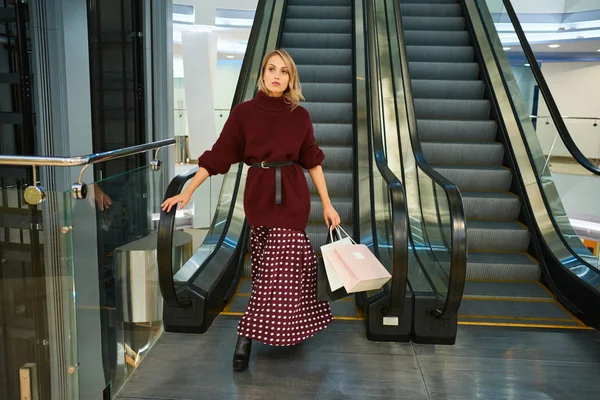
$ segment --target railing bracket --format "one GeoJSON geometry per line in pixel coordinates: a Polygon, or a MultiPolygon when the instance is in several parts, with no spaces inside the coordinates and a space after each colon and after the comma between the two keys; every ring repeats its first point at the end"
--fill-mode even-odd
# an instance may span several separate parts
{"type": "Polygon", "coordinates": [[[85,199],[87,195],[87,184],[82,182],[77,182],[72,185],[73,194],[73,198],[78,199],[85,199]]]}

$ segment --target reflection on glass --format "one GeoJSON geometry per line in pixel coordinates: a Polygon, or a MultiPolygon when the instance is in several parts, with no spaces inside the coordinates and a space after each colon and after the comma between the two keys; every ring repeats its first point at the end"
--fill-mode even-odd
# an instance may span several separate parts
{"type": "MultiPolygon", "coordinates": [[[[495,26],[485,26],[492,38],[496,33],[500,38],[502,49],[494,48],[496,53],[508,62],[500,62],[501,71],[508,85],[509,92],[527,143],[533,161],[535,172],[540,180],[547,203],[547,207],[561,234],[569,248],[589,264],[598,267],[597,251],[590,251],[590,241],[600,240],[600,223],[600,214],[596,205],[586,202],[582,193],[589,193],[594,190],[600,191],[600,178],[587,170],[576,161],[559,136],[558,129],[549,112],[547,101],[539,90],[531,66],[517,37],[502,0],[477,0],[481,11],[487,7],[491,13],[495,26]],[[589,229],[590,224],[594,224],[596,240],[588,233],[592,230],[574,229],[573,220],[587,220],[589,229]],[[565,208],[563,201],[570,206],[565,208]]],[[[588,160],[597,165],[600,153],[600,131],[593,118],[565,118],[565,122],[572,138],[588,160]]],[[[527,24],[522,24],[527,36],[535,50],[535,37],[527,34],[527,24]]],[[[499,46],[492,40],[493,45],[499,46]]]]}
{"type": "MultiPolygon", "coordinates": [[[[59,237],[61,247],[52,249],[44,243],[44,232],[70,225],[69,202],[71,198],[61,193],[47,193],[47,201],[37,206],[29,206],[24,199],[24,186],[7,187],[0,181],[0,399],[21,399],[20,376],[28,375],[31,381],[31,387],[41,394],[48,393],[57,388],[58,382],[54,373],[58,367],[64,370],[77,363],[73,290],[72,284],[73,267],[68,233],[59,237]],[[50,265],[45,260],[53,251],[56,263],[50,265]],[[53,355],[62,357],[60,364],[51,364],[53,355]],[[55,221],[56,226],[44,226],[44,221],[55,221]],[[47,340],[52,336],[55,340],[47,340]]],[[[61,389],[65,396],[74,396],[76,392],[76,376],[66,376],[61,389]]],[[[41,398],[50,398],[43,394],[41,398]]]]}
{"type": "MultiPolygon", "coordinates": [[[[88,368],[81,376],[87,376],[90,370],[100,369],[104,371],[105,385],[110,383],[115,394],[138,366],[162,332],[162,310],[163,302],[159,287],[156,254],[157,237],[152,216],[159,211],[160,202],[155,194],[164,192],[163,170],[155,171],[147,166],[88,185],[88,197],[84,200],[71,200],[71,205],[74,258],[74,275],[77,295],[76,300],[78,345],[81,368],[88,368]],[[94,343],[102,343],[99,353],[93,354],[94,343]]],[[[90,379],[82,379],[78,384],[82,395],[99,390],[90,379]]],[[[177,238],[181,249],[191,249],[192,237],[177,238]]]]}

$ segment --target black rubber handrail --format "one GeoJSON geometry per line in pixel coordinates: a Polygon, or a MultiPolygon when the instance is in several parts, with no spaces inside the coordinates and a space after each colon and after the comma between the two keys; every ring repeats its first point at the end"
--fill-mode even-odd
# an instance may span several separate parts
{"type": "MultiPolygon", "coordinates": [[[[161,211],[157,232],[157,258],[159,278],[159,285],[164,300],[169,306],[176,307],[180,307],[190,305],[190,301],[183,299],[179,299],[176,292],[172,267],[173,265],[173,236],[177,205],[172,208],[170,212],[161,211]]],[[[172,179],[168,186],[164,196],[164,200],[181,193],[181,192],[187,181],[193,178],[198,170],[198,166],[188,171],[181,174],[172,179]]]]}
{"type": "Polygon", "coordinates": [[[375,41],[373,2],[368,0],[366,10],[367,15],[366,32],[368,39],[368,47],[369,61],[366,66],[368,71],[370,89],[368,114],[370,118],[370,130],[372,134],[376,165],[379,171],[387,185],[391,201],[392,227],[392,272],[388,308],[383,312],[388,315],[401,317],[404,304],[408,275],[408,235],[409,231],[408,222],[408,215],[405,192],[403,185],[389,167],[384,147],[379,108],[378,107],[380,94],[375,41]]]}
{"type": "MultiPolygon", "coordinates": [[[[190,300],[178,298],[172,268],[173,263],[172,256],[173,235],[176,211],[176,207],[172,207],[171,212],[161,211],[158,227],[157,248],[157,259],[159,274],[159,284],[163,298],[166,304],[173,307],[184,307],[192,305],[190,300]]],[[[265,13],[267,0],[259,0],[246,51],[232,103],[232,107],[242,102],[245,90],[248,84],[252,63],[265,13]]],[[[198,167],[177,176],[170,183],[165,194],[165,199],[181,193],[186,182],[194,176],[198,169],[198,167]]],[[[227,222],[222,234],[214,248],[213,253],[219,250],[226,236],[229,224],[236,202],[232,200],[227,222]]],[[[243,169],[240,167],[237,174],[236,183],[232,199],[236,198],[239,186],[240,178],[243,169]]]]}
{"type": "Polygon", "coordinates": [[[457,186],[432,168],[425,160],[419,137],[414,108],[414,101],[409,70],[409,66],[400,5],[400,1],[394,1],[394,11],[402,71],[402,82],[406,104],[408,123],[412,148],[417,165],[424,173],[442,188],[447,197],[451,222],[451,265],[446,298],[443,311],[435,310],[434,315],[443,318],[450,318],[455,316],[458,312],[463,296],[466,277],[467,259],[467,245],[466,220],[461,193],[457,186]]]}
{"type": "Polygon", "coordinates": [[[514,28],[519,41],[536,81],[540,91],[546,103],[549,113],[566,148],[577,162],[584,168],[596,175],[600,175],[600,168],[591,163],[586,156],[582,153],[577,145],[573,140],[560,113],[546,81],[520,23],[510,0],[503,0],[504,6],[514,28]]]}

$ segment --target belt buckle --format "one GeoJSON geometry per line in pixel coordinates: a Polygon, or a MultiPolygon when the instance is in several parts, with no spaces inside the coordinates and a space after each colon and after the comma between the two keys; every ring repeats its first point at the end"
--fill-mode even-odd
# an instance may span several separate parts
{"type": "Polygon", "coordinates": [[[270,168],[265,166],[266,161],[263,161],[261,163],[260,162],[261,168],[266,169],[267,169],[270,168]]]}

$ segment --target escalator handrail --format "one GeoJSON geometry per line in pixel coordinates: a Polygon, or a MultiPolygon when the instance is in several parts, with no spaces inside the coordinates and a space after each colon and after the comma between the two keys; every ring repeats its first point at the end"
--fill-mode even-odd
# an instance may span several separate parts
{"type": "MultiPolygon", "coordinates": [[[[173,263],[173,235],[176,216],[177,205],[168,212],[161,210],[161,213],[157,230],[157,259],[159,278],[159,286],[164,300],[169,306],[176,307],[182,307],[191,304],[188,300],[178,298],[176,291],[172,267],[173,263]]],[[[176,195],[180,194],[187,181],[193,178],[198,170],[198,166],[173,178],[168,186],[164,196],[164,200],[176,195]]]]}
{"type": "Polygon", "coordinates": [[[368,1],[366,9],[367,15],[365,32],[368,38],[367,48],[368,58],[367,65],[370,89],[368,114],[371,122],[369,126],[372,134],[376,166],[386,183],[391,202],[392,250],[392,275],[390,287],[388,307],[384,312],[388,315],[401,316],[404,304],[408,275],[408,234],[409,230],[408,223],[408,214],[404,186],[389,167],[384,149],[383,136],[380,120],[380,113],[376,109],[378,102],[379,95],[377,71],[377,58],[375,54],[375,44],[373,5],[372,1],[368,1]]]}
{"type": "Polygon", "coordinates": [[[596,175],[600,175],[600,168],[591,163],[587,157],[582,152],[572,138],[562,116],[561,115],[547,83],[537,61],[534,53],[525,34],[510,0],[503,0],[506,11],[515,30],[516,34],[533,74],[537,84],[547,106],[550,115],[557,129],[558,133],[566,148],[577,162],[584,168],[596,175]]]}
{"type": "MultiPolygon", "coordinates": [[[[173,307],[184,307],[192,305],[190,301],[178,298],[172,268],[173,263],[172,256],[172,249],[176,207],[172,207],[171,212],[161,211],[158,227],[157,254],[157,261],[159,273],[159,285],[165,303],[173,307]]],[[[255,53],[264,16],[267,0],[259,0],[257,7],[253,24],[250,33],[246,51],[232,103],[232,108],[243,101],[244,91],[247,86],[251,69],[252,59],[255,53]]],[[[198,167],[177,176],[170,183],[165,194],[165,199],[180,193],[187,181],[193,177],[198,169],[198,167]]],[[[220,249],[226,236],[230,220],[234,210],[236,202],[232,200],[227,222],[222,234],[214,248],[213,254],[220,249]]],[[[240,165],[237,174],[236,183],[232,199],[236,198],[239,187],[240,177],[243,170],[240,165]]],[[[195,273],[190,280],[194,279],[195,273]]]]}
{"type": "Polygon", "coordinates": [[[443,189],[447,197],[451,222],[451,265],[446,298],[443,310],[437,316],[444,318],[451,318],[457,314],[462,300],[466,278],[467,258],[467,244],[466,221],[462,197],[458,187],[431,167],[425,159],[419,137],[414,108],[414,101],[409,71],[409,66],[400,5],[400,1],[394,1],[394,9],[402,72],[402,82],[406,104],[408,123],[412,148],[416,162],[419,168],[423,172],[443,189]]]}

